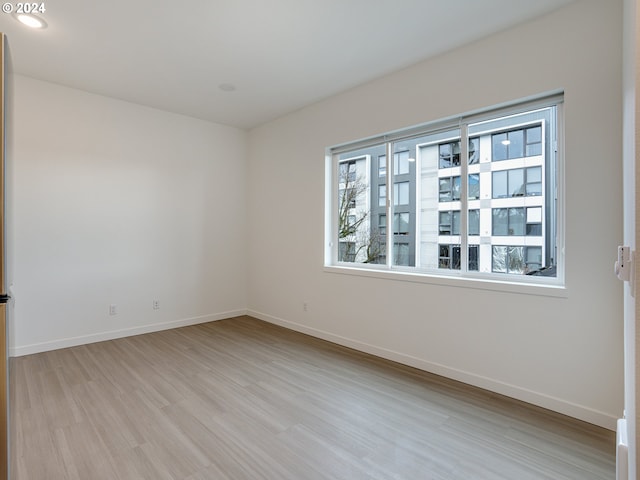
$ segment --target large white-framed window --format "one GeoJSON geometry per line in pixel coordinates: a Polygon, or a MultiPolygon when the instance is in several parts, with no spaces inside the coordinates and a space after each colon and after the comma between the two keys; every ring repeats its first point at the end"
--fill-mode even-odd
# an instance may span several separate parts
{"type": "Polygon", "coordinates": [[[536,99],[412,128],[327,149],[328,173],[326,222],[327,228],[325,266],[363,269],[382,272],[391,271],[414,275],[559,286],[564,286],[564,220],[562,146],[562,93],[536,99]]]}

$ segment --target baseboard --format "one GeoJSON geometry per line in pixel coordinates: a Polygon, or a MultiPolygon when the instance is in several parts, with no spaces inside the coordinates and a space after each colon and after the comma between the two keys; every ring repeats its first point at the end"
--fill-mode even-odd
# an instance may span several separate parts
{"type": "Polygon", "coordinates": [[[150,324],[128,328],[74,337],[65,338],[34,344],[9,348],[9,356],[16,357],[53,350],[120,338],[165,330],[215,321],[248,314],[246,309],[242,309],[194,317],[166,322],[150,324]]]}
{"type": "Polygon", "coordinates": [[[557,412],[614,431],[616,430],[617,417],[591,408],[493,379],[418,358],[337,335],[321,330],[252,310],[248,310],[246,314],[264,321],[335,343],[347,347],[452,379],[557,412]]]}

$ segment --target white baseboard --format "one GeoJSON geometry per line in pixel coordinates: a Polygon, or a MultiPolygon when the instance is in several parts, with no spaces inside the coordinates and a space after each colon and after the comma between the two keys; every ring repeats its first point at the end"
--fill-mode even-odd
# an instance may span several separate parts
{"type": "Polygon", "coordinates": [[[323,331],[256,311],[248,310],[247,315],[293,330],[347,347],[439,375],[551,410],[614,431],[616,430],[617,416],[596,410],[558,398],[493,379],[425,360],[323,331]]]}
{"type": "Polygon", "coordinates": [[[247,314],[247,310],[242,309],[213,314],[166,322],[146,325],[79,336],[59,339],[35,344],[21,346],[10,348],[9,352],[10,356],[15,357],[81,345],[120,338],[165,330],[230,318],[247,314]]]}

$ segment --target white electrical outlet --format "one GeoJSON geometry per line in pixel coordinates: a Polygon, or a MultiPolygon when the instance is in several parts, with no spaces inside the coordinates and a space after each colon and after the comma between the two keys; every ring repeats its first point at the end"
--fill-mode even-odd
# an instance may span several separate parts
{"type": "Polygon", "coordinates": [[[160,305],[159,300],[153,300],[152,305],[154,310],[156,310],[160,309],[160,305]]]}
{"type": "Polygon", "coordinates": [[[117,306],[114,304],[110,304],[109,307],[109,315],[116,315],[117,313],[117,306]]]}

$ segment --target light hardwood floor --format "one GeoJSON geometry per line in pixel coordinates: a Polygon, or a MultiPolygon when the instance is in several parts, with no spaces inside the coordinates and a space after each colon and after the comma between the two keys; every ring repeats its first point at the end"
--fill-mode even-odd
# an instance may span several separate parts
{"type": "Polygon", "coordinates": [[[12,480],[184,479],[189,480],[275,479],[279,480],[364,479],[458,480],[613,479],[615,475],[614,433],[570,418],[398,364],[367,355],[247,317],[233,319],[15,358],[11,362],[12,480]]]}

